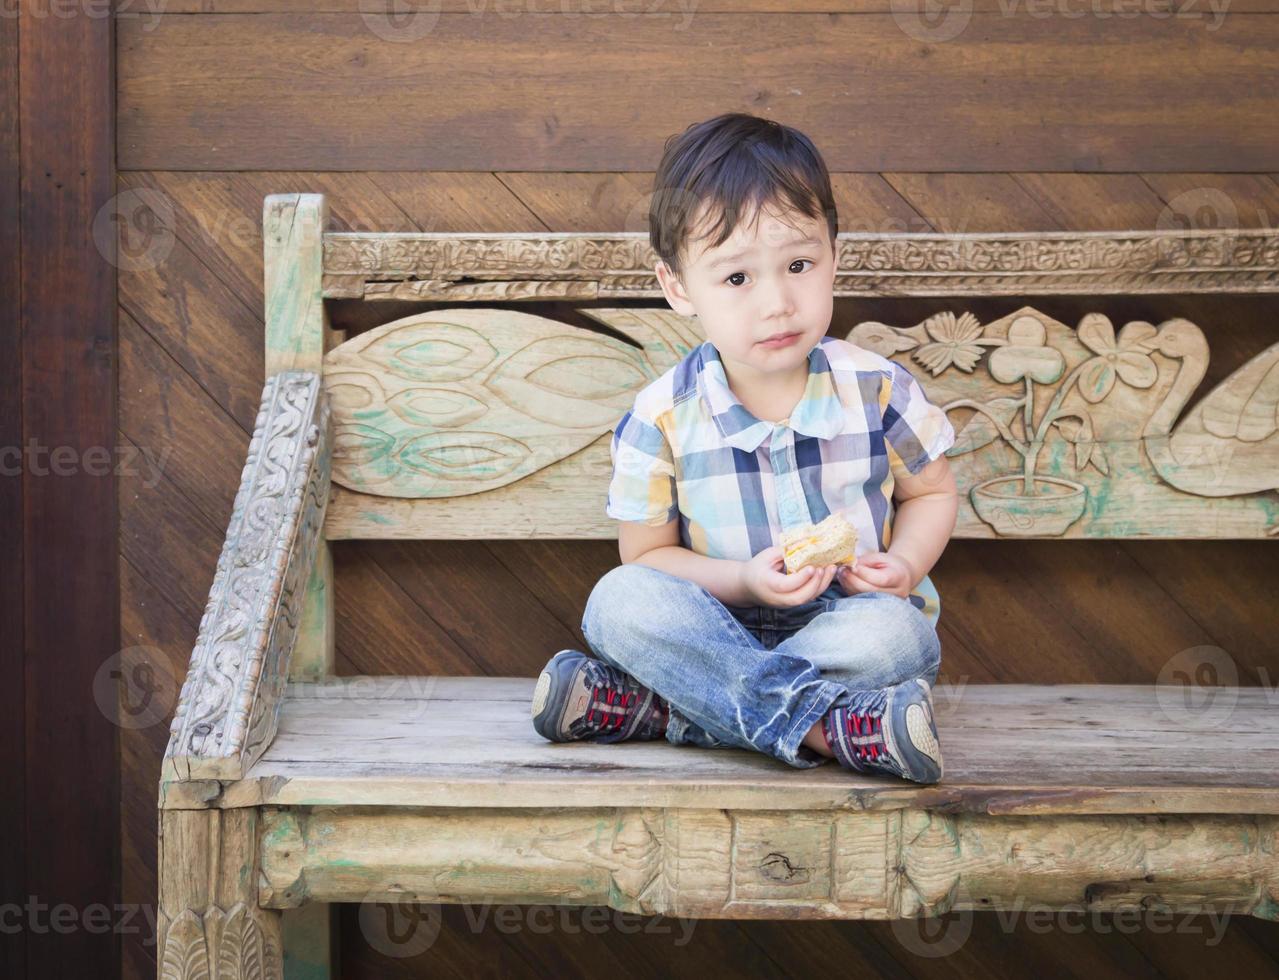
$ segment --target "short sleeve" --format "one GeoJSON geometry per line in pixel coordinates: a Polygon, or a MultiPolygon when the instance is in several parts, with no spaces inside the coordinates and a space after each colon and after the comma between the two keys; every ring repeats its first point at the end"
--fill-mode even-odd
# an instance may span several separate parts
{"type": "Polygon", "coordinates": [[[929,401],[922,388],[909,370],[896,362],[890,360],[892,370],[890,395],[883,413],[883,428],[892,472],[895,478],[916,474],[931,462],[939,458],[955,443],[956,435],[946,413],[938,406],[929,401]]]}
{"type": "Polygon", "coordinates": [[[615,427],[610,447],[613,468],[605,513],[616,520],[642,522],[654,526],[667,524],[677,516],[676,484],[671,448],[664,434],[656,425],[629,410],[615,427]]]}

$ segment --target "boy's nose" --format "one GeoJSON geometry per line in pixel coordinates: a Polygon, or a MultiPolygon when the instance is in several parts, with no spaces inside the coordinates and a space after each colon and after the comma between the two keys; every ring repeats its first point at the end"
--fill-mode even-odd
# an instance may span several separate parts
{"type": "Polygon", "coordinates": [[[777,285],[770,287],[765,287],[765,292],[761,300],[761,314],[766,317],[779,318],[791,315],[794,311],[794,305],[789,289],[781,285],[777,285]]]}

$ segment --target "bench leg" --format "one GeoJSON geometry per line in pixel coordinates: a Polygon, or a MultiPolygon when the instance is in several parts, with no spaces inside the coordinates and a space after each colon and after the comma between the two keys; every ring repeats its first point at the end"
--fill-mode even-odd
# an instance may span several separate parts
{"type": "Polygon", "coordinates": [[[184,980],[197,977],[217,977],[221,980],[281,980],[283,975],[281,913],[259,907],[258,812],[255,808],[217,810],[160,810],[159,857],[159,911],[157,919],[157,967],[160,980],[184,980]]]}

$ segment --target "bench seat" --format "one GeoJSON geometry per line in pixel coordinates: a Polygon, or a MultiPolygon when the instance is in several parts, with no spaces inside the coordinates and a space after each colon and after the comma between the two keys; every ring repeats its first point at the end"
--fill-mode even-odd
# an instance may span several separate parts
{"type": "Polygon", "coordinates": [[[1193,709],[1160,704],[1176,693],[1150,685],[972,685],[934,692],[945,763],[944,781],[929,787],[848,772],[832,762],[804,771],[759,753],[733,748],[698,750],[661,741],[608,744],[546,742],[533,731],[529,713],[534,677],[336,677],[321,683],[289,683],[276,737],[243,779],[226,785],[222,805],[567,806],[747,807],[761,809],[877,809],[919,805],[978,813],[1279,813],[1279,714],[1262,688],[1221,688],[1218,701],[1197,720],[1193,709]],[[1225,719],[1220,707],[1228,700],[1234,705],[1225,719]]]}

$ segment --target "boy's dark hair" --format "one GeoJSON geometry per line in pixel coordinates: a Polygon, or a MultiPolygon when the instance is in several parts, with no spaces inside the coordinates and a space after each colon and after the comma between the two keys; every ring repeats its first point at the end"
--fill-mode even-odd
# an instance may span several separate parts
{"type": "Polygon", "coordinates": [[[828,170],[818,150],[804,134],[778,122],[734,111],[689,126],[685,131],[668,139],[656,173],[649,211],[650,246],[678,278],[683,276],[682,258],[694,231],[692,224],[704,203],[715,220],[703,237],[710,238],[708,249],[723,244],[749,212],[757,220],[763,204],[779,205],[818,219],[825,216],[833,246],[839,227],[828,170]]]}

